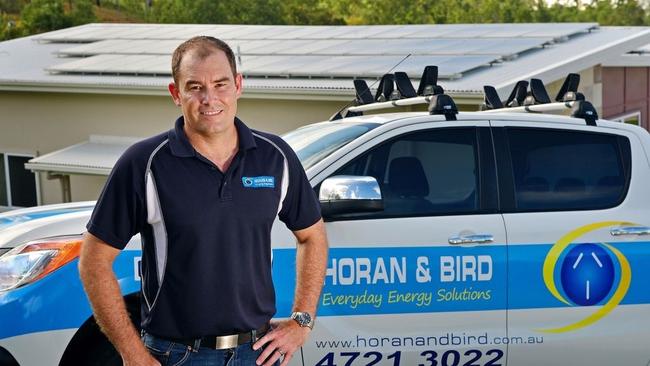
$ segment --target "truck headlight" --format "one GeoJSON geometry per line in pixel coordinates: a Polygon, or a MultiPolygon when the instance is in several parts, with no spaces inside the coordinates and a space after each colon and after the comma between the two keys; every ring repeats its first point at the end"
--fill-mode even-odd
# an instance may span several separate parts
{"type": "Polygon", "coordinates": [[[20,287],[38,280],[42,278],[78,257],[80,252],[82,239],[82,235],[77,235],[73,236],[65,236],[48,238],[31,241],[16,247],[0,257],[0,292],[20,287]]]}

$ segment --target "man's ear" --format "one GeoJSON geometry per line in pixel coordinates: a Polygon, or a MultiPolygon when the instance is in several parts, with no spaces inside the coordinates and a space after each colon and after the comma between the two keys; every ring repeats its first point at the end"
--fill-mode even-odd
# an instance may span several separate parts
{"type": "Polygon", "coordinates": [[[168,86],[168,89],[174,102],[176,106],[181,106],[180,92],[178,88],[176,86],[174,82],[170,82],[168,86]]]}
{"type": "Polygon", "coordinates": [[[238,98],[240,97],[243,91],[243,77],[241,73],[237,73],[235,76],[236,94],[238,98]]]}

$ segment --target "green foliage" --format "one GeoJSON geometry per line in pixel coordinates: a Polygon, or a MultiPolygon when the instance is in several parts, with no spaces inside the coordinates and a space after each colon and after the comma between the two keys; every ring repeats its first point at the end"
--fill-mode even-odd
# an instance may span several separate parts
{"type": "Polygon", "coordinates": [[[27,4],[28,0],[0,0],[0,13],[15,14],[19,14],[22,8],[27,4]]]}
{"type": "Polygon", "coordinates": [[[346,24],[344,18],[338,10],[330,1],[316,0],[283,0],[280,5],[282,24],[299,25],[341,25],[346,24]]]}
{"type": "Polygon", "coordinates": [[[434,24],[457,23],[506,23],[551,22],[597,22],[602,25],[647,25],[647,12],[637,0],[597,0],[583,5],[579,0],[572,3],[555,3],[549,7],[544,0],[510,0],[506,1],[496,0],[412,0],[403,2],[390,0],[360,0],[356,1],[340,0],[321,0],[327,2],[339,14],[344,14],[343,18],[346,24],[434,24]]]}
{"type": "Polygon", "coordinates": [[[4,13],[0,13],[0,41],[16,38],[24,35],[24,30],[13,18],[8,15],[4,13]]]}
{"type": "Polygon", "coordinates": [[[78,25],[90,23],[95,22],[97,19],[94,12],[94,8],[92,0],[77,0],[73,2],[73,7],[69,14],[71,20],[74,25],[78,25]]]}
{"type": "Polygon", "coordinates": [[[62,28],[97,21],[94,9],[106,10],[101,14],[118,14],[117,19],[155,23],[218,24],[260,24],[317,25],[408,24],[487,23],[554,22],[596,22],[602,25],[649,25],[647,0],[574,0],[554,3],[550,5],[544,0],[287,0],[33,0],[0,0],[0,13],[21,14],[21,19],[15,22],[5,15],[0,20],[0,35],[4,39],[62,28]]]}
{"type": "Polygon", "coordinates": [[[184,23],[207,24],[282,24],[281,0],[240,0],[236,1],[228,0],[169,0],[154,2],[151,8],[144,7],[150,11],[146,16],[148,21],[163,23],[184,23]]]}
{"type": "Polygon", "coordinates": [[[70,18],[65,13],[63,0],[32,0],[22,11],[21,16],[24,26],[30,34],[39,33],[68,27],[72,25],[70,18]]]}
{"type": "Polygon", "coordinates": [[[26,30],[31,34],[40,33],[86,23],[92,22],[96,20],[93,9],[93,5],[91,0],[68,0],[68,11],[63,0],[33,0],[24,7],[21,13],[22,22],[26,30]]]}

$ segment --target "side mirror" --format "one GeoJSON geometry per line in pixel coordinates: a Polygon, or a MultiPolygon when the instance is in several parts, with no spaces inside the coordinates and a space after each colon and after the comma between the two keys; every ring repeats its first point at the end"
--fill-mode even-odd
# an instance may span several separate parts
{"type": "Polygon", "coordinates": [[[374,177],[366,176],[334,176],[324,180],[321,184],[319,194],[319,200],[321,204],[321,210],[324,218],[339,214],[380,211],[383,210],[383,201],[381,192],[379,185],[374,177]]]}

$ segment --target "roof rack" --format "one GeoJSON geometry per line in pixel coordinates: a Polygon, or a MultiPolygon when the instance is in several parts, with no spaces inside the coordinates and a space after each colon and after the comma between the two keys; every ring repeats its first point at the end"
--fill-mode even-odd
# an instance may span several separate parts
{"type": "Polygon", "coordinates": [[[580,80],[580,74],[570,73],[566,78],[555,99],[557,102],[552,102],[541,80],[533,78],[529,83],[526,81],[518,81],[506,102],[501,101],[495,88],[488,85],[484,86],[484,92],[485,100],[480,109],[486,112],[501,112],[505,110],[512,112],[528,112],[533,113],[556,112],[561,112],[567,109],[571,109],[571,116],[577,118],[584,119],[587,125],[596,126],[596,121],[598,117],[597,111],[589,101],[586,101],[584,95],[577,91],[580,80]],[[530,84],[530,92],[525,91],[530,84]]]}
{"type": "MultiPolygon", "coordinates": [[[[354,80],[356,95],[353,106],[346,106],[331,117],[330,121],[353,116],[363,115],[363,112],[410,105],[427,104],[429,113],[443,115],[448,121],[455,120],[458,110],[452,98],[444,93],[444,89],[437,84],[438,74],[438,66],[425,66],[417,91],[413,87],[408,75],[404,72],[397,72],[383,75],[374,98],[365,80],[354,80]]],[[[509,96],[505,101],[501,100],[495,88],[488,85],[484,86],[484,103],[480,109],[485,112],[492,113],[499,111],[539,113],[550,112],[557,113],[571,108],[571,117],[584,119],[588,125],[595,126],[598,115],[596,110],[590,102],[586,101],[584,95],[577,91],[581,75],[572,73],[567,76],[555,99],[557,102],[552,102],[542,81],[534,78],[529,81],[522,80],[517,82],[509,96]]]]}
{"type": "Polygon", "coordinates": [[[381,79],[374,98],[365,80],[354,80],[354,84],[356,93],[355,106],[346,106],[331,117],[330,121],[348,117],[361,115],[366,111],[420,104],[429,104],[429,113],[434,114],[440,114],[445,116],[447,120],[455,120],[458,110],[452,98],[444,93],[444,89],[437,84],[438,66],[425,66],[417,91],[413,87],[410,79],[405,72],[396,72],[392,74],[385,74],[381,79]]]}

